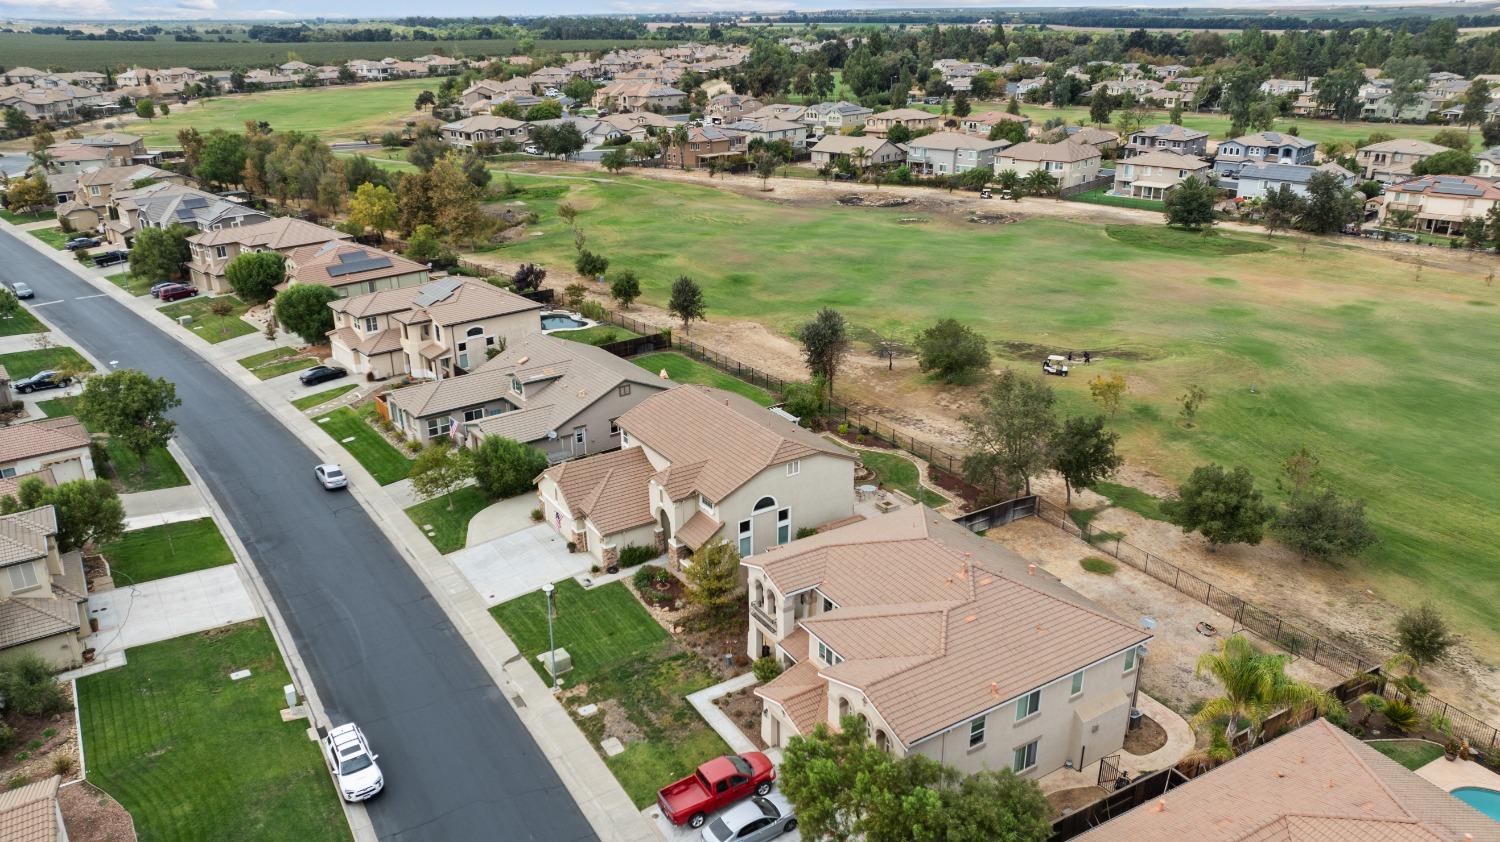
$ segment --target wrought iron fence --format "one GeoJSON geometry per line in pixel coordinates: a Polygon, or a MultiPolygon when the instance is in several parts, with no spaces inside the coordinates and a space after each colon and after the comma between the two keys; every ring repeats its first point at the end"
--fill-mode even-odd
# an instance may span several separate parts
{"type": "Polygon", "coordinates": [[[1174,788],[1187,782],[1188,778],[1174,768],[1170,768],[1139,777],[1125,787],[1111,792],[1099,800],[1057,820],[1052,824],[1053,834],[1049,842],[1065,842],[1117,816],[1159,797],[1174,788]]]}

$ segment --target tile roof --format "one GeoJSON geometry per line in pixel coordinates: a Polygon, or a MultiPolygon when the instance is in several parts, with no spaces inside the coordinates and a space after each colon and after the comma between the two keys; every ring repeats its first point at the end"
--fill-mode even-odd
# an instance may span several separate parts
{"type": "Polygon", "coordinates": [[[837,155],[852,154],[855,149],[863,147],[866,151],[867,156],[877,154],[880,148],[890,144],[882,138],[826,134],[811,149],[811,151],[837,155]]]}
{"type": "Polygon", "coordinates": [[[317,245],[310,245],[292,251],[289,257],[289,276],[292,281],[330,286],[339,286],[381,278],[427,271],[427,266],[397,255],[357,243],[335,241],[317,245]]]}
{"type": "MultiPolygon", "coordinates": [[[[673,472],[701,462],[690,488],[718,502],[770,466],[820,454],[853,460],[853,455],[742,396],[702,385],[682,385],[649,397],[618,418],[619,426],[668,460],[673,472]]],[[[684,484],[668,481],[665,485],[684,488],[684,484]]],[[[672,497],[680,500],[685,493],[672,497]]]]}
{"type": "Polygon", "coordinates": [[[1195,156],[1185,155],[1170,151],[1158,149],[1123,159],[1116,165],[1151,166],[1194,170],[1208,167],[1209,163],[1195,156]]]}
{"type": "Polygon", "coordinates": [[[1235,138],[1231,142],[1246,146],[1289,146],[1300,149],[1315,147],[1315,142],[1298,136],[1274,132],[1259,132],[1235,138]]]}
{"type": "Polygon", "coordinates": [[[213,194],[189,186],[168,182],[159,182],[130,192],[130,196],[139,214],[140,219],[153,223],[180,224],[191,223],[204,230],[223,219],[239,216],[263,216],[261,212],[251,207],[226,200],[213,194]]]}
{"type": "Polygon", "coordinates": [[[869,119],[876,120],[921,121],[936,121],[939,115],[923,110],[908,108],[899,108],[872,114],[869,119]]]}
{"type": "Polygon", "coordinates": [[[754,694],[779,705],[785,710],[800,733],[809,735],[818,724],[827,722],[827,697],[828,683],[820,676],[817,664],[802,652],[800,661],[783,672],[771,681],[757,688],[754,694]]]}
{"type": "Polygon", "coordinates": [[[1426,141],[1402,138],[1372,144],[1359,148],[1358,152],[1378,152],[1432,155],[1447,151],[1447,147],[1426,141]]]}
{"type": "Polygon", "coordinates": [[[189,237],[189,242],[204,246],[212,246],[235,243],[252,248],[256,247],[280,251],[352,239],[350,235],[309,222],[291,217],[281,217],[254,224],[200,232],[189,237]]]}
{"type": "Polygon", "coordinates": [[[465,132],[502,130],[507,131],[513,131],[527,127],[529,123],[497,115],[476,115],[457,121],[441,125],[442,130],[465,132]]]}
{"type": "Polygon", "coordinates": [[[719,530],[722,526],[721,522],[704,512],[699,510],[678,530],[674,537],[690,549],[695,550],[707,543],[719,530]]]}
{"type": "Polygon", "coordinates": [[[61,778],[55,775],[49,779],[0,793],[0,838],[12,842],[54,842],[61,837],[57,799],[61,778]]]}
{"type": "Polygon", "coordinates": [[[1443,842],[1494,842],[1500,839],[1500,825],[1321,718],[1269,742],[1169,792],[1152,802],[1123,814],[1077,837],[1088,842],[1149,839],[1188,839],[1201,842],[1339,842],[1361,840],[1443,842]]]}
{"type": "Polygon", "coordinates": [[[522,312],[544,309],[542,304],[482,281],[469,280],[462,277],[450,277],[433,281],[418,288],[409,312],[399,313],[394,317],[396,321],[408,324],[429,322],[444,326],[464,323],[522,312]]]}
{"type": "Polygon", "coordinates": [[[654,522],[650,507],[649,479],[655,470],[640,447],[630,447],[588,458],[566,462],[547,469],[543,475],[556,482],[563,497],[575,518],[585,517],[605,536],[654,522]]]}
{"type": "Polygon", "coordinates": [[[1389,187],[1387,193],[1415,193],[1442,198],[1461,199],[1477,199],[1487,201],[1500,200],[1500,186],[1491,180],[1472,176],[1442,175],[1429,175],[1396,184],[1389,187]]]}
{"type": "Polygon", "coordinates": [[[1208,137],[1208,132],[1199,130],[1189,129],[1181,126],[1170,124],[1159,124],[1152,127],[1138,129],[1133,135],[1143,135],[1149,138],[1185,141],[1208,137]]]}
{"type": "Polygon", "coordinates": [[[924,507],[911,507],[806,538],[745,559],[744,566],[763,570],[784,597],[814,587],[840,607],[800,621],[810,634],[837,651],[843,662],[820,670],[820,675],[859,688],[907,746],[1076,670],[1150,639],[1150,635],[1114,617],[1000,544],[981,538],[924,507]]]}
{"type": "Polygon", "coordinates": [[[50,505],[0,516],[0,566],[32,561],[48,555],[48,536],[57,532],[55,509],[50,505]]]}
{"type": "Polygon", "coordinates": [[[908,144],[908,148],[921,148],[945,150],[973,150],[982,151],[999,150],[1011,145],[1009,140],[992,140],[967,133],[951,131],[941,131],[910,140],[908,144]]]}
{"type": "Polygon", "coordinates": [[[82,424],[72,416],[54,417],[0,428],[0,464],[7,464],[21,460],[88,446],[90,438],[82,424]]]}
{"type": "Polygon", "coordinates": [[[1249,179],[1300,184],[1306,184],[1317,172],[1329,172],[1343,179],[1351,179],[1354,175],[1335,164],[1330,163],[1318,166],[1309,166],[1250,161],[1244,164],[1237,171],[1237,177],[1241,180],[1249,179]]]}
{"type": "Polygon", "coordinates": [[[1054,143],[1043,143],[1027,141],[1013,146],[997,154],[999,158],[1033,162],[1050,162],[1073,163],[1101,157],[1100,151],[1095,147],[1081,143],[1069,141],[1054,143]]]}

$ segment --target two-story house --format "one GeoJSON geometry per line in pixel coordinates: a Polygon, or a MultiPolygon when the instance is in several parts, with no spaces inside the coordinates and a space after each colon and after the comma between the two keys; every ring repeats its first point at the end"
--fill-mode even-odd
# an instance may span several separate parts
{"type": "Polygon", "coordinates": [[[808,124],[812,133],[817,136],[845,134],[865,125],[866,119],[875,113],[872,109],[846,101],[820,103],[809,106],[801,119],[808,124]]]}
{"type": "Polygon", "coordinates": [[[914,108],[899,108],[869,115],[865,120],[865,135],[884,138],[894,126],[902,125],[914,133],[923,130],[940,128],[940,115],[914,108]]]}
{"type": "Polygon", "coordinates": [[[168,229],[179,226],[200,232],[251,225],[269,220],[269,214],[247,205],[231,201],[193,187],[167,182],[158,182],[142,188],[114,192],[110,201],[110,219],[103,224],[107,239],[112,243],[132,247],[136,234],[147,228],[168,229]]]}
{"type": "Polygon", "coordinates": [[[1461,233],[1465,221],[1472,218],[1486,218],[1500,202],[1500,186],[1490,180],[1472,176],[1431,175],[1391,185],[1387,188],[1379,213],[1379,224],[1392,225],[1391,214],[1401,211],[1413,213],[1412,227],[1421,232],[1438,235],[1456,236],[1461,233]]]}
{"type": "Polygon", "coordinates": [[[1130,134],[1125,150],[1125,155],[1136,155],[1159,150],[1185,155],[1205,155],[1207,149],[1208,133],[1171,124],[1163,124],[1140,129],[1130,134]]]}
{"type": "Polygon", "coordinates": [[[996,125],[1006,122],[1017,122],[1029,133],[1031,125],[1030,119],[1020,115],[1013,115],[1003,111],[996,111],[992,110],[973,114],[960,118],[959,127],[965,133],[982,137],[987,137],[996,125]]]}
{"type": "Polygon", "coordinates": [[[762,107],[762,103],[753,97],[730,92],[711,97],[703,113],[708,122],[716,124],[725,124],[739,121],[743,116],[762,107]]]}
{"type": "Polygon", "coordinates": [[[1500,178],[1500,145],[1487,150],[1476,156],[1478,167],[1474,174],[1482,178],[1487,178],[1491,179],[1500,178]]]}
{"type": "Polygon", "coordinates": [[[625,545],[653,546],[679,568],[695,550],[719,536],[733,543],[742,558],[792,542],[797,530],[850,518],[854,506],[853,455],[742,396],[704,386],[684,385],[654,394],[617,419],[620,451],[548,469],[539,482],[538,492],[547,521],[578,546],[608,564],[625,545]]]}
{"type": "Polygon", "coordinates": [[[50,505],[0,516],[0,658],[34,654],[55,669],[67,669],[82,664],[83,637],[88,634],[87,588],[81,555],[77,550],[61,553],[57,537],[58,528],[55,509],[50,505]]]}
{"type": "Polygon", "coordinates": [[[496,143],[502,140],[509,139],[519,143],[525,140],[531,128],[530,123],[501,116],[489,115],[477,115],[441,125],[442,137],[447,144],[456,148],[469,149],[482,142],[496,143]]]}
{"type": "Polygon", "coordinates": [[[747,149],[750,142],[758,139],[767,143],[785,141],[795,150],[801,150],[806,147],[807,137],[807,128],[803,123],[770,118],[757,120],[744,119],[726,123],[720,127],[724,132],[743,136],[747,149]]]}
{"type": "Polygon", "coordinates": [[[1292,193],[1304,197],[1308,195],[1308,183],[1319,171],[1334,174],[1346,187],[1353,186],[1355,179],[1354,175],[1336,164],[1329,163],[1314,167],[1273,163],[1246,162],[1239,168],[1235,177],[1236,197],[1243,199],[1258,199],[1279,191],[1284,184],[1292,193]]]}
{"type": "Polygon", "coordinates": [[[680,123],[662,115],[648,111],[632,112],[609,114],[599,118],[599,122],[619,132],[630,135],[633,141],[643,140],[655,133],[669,131],[680,123]]]}
{"type": "Polygon", "coordinates": [[[1448,151],[1448,148],[1431,142],[1412,139],[1394,139],[1365,146],[1356,151],[1356,161],[1361,170],[1361,178],[1368,180],[1375,180],[1387,185],[1410,178],[1415,164],[1433,155],[1448,151]]]}
{"type": "Polygon", "coordinates": [[[115,192],[137,189],[155,183],[190,184],[191,180],[182,174],[148,165],[142,164],[117,167],[111,166],[80,173],[74,177],[73,187],[67,200],[60,202],[56,210],[59,219],[66,219],[74,231],[94,231],[108,218],[110,200],[115,192]]]}
{"type": "Polygon", "coordinates": [[[1232,177],[1246,162],[1258,162],[1307,166],[1313,163],[1317,146],[1315,142],[1298,136],[1274,132],[1260,132],[1224,141],[1217,148],[1214,164],[1215,173],[1232,177]]]}
{"type": "Polygon", "coordinates": [[[687,97],[687,93],[653,79],[618,79],[600,87],[595,91],[591,103],[594,107],[618,111],[639,111],[644,110],[669,111],[681,109],[687,97]]]}
{"type": "Polygon", "coordinates": [[[543,305],[484,282],[449,276],[418,287],[403,287],[330,301],[335,327],[329,334],[332,358],[354,373],[371,374],[380,379],[403,373],[422,379],[446,379],[471,370],[511,343],[540,329],[539,314],[543,305]]]}
{"type": "Polygon", "coordinates": [[[1210,163],[1196,157],[1157,149],[1117,161],[1114,184],[1112,191],[1114,195],[1159,200],[1164,199],[1167,193],[1184,179],[1193,176],[1208,178],[1210,174],[1210,163]]]}
{"type": "Polygon", "coordinates": [[[907,145],[907,164],[913,172],[925,175],[937,175],[960,174],[976,169],[992,170],[997,154],[1010,145],[1010,141],[1000,140],[991,141],[986,138],[960,132],[942,131],[912,139],[907,145]]]}
{"type": "Polygon", "coordinates": [[[489,436],[500,436],[538,447],[554,462],[620,447],[619,430],[614,421],[643,399],[671,385],[634,364],[590,345],[531,332],[507,344],[507,348],[464,376],[426,382],[392,391],[386,397],[390,420],[409,437],[424,441],[444,435],[473,446],[489,436]]]}
{"type": "Polygon", "coordinates": [[[342,298],[384,290],[421,286],[429,281],[429,267],[392,253],[357,243],[344,241],[334,241],[293,249],[286,258],[288,281],[276,289],[295,283],[316,284],[333,288],[342,298]]]}
{"type": "Polygon", "coordinates": [[[905,158],[905,154],[899,146],[881,138],[825,134],[811,148],[811,162],[815,167],[834,163],[841,158],[848,158],[856,167],[899,165],[905,158]]]}
{"type": "Polygon", "coordinates": [[[1102,609],[1008,548],[979,536],[920,505],[855,522],[747,557],[749,618],[748,656],[778,658],[787,669],[754,691],[763,700],[762,737],[769,746],[785,746],[794,735],[809,735],[820,723],[838,728],[845,716],[857,717],[868,739],[897,758],[918,753],[967,773],[1004,769],[1035,779],[1070,763],[1076,769],[1120,750],[1138,688],[1143,646],[1152,636],[1102,609]]]}
{"type": "Polygon", "coordinates": [[[996,173],[1011,170],[1022,176],[1039,169],[1046,171],[1056,179],[1059,188],[1067,188],[1090,182],[1098,177],[1103,154],[1095,147],[1069,141],[1054,143],[1041,143],[1028,141],[1005,148],[996,154],[993,166],[996,173]]]}
{"type": "Polygon", "coordinates": [[[89,164],[93,161],[102,161],[102,166],[117,167],[145,163],[156,163],[157,157],[147,151],[142,137],[120,132],[109,132],[61,141],[47,148],[53,162],[48,166],[61,172],[70,168],[80,171],[97,168],[89,164]]]}
{"type": "Polygon", "coordinates": [[[286,256],[300,248],[350,240],[349,234],[291,217],[277,217],[253,224],[225,227],[198,233],[187,238],[190,250],[190,259],[187,265],[192,282],[201,289],[216,294],[232,292],[225,276],[227,265],[239,255],[248,252],[274,251],[286,256]]]}
{"type": "Polygon", "coordinates": [[[712,158],[721,158],[745,152],[747,142],[743,134],[729,132],[714,126],[694,126],[689,129],[687,145],[683,146],[673,143],[664,143],[663,152],[665,165],[687,168],[694,168],[705,165],[706,161],[712,158]]]}

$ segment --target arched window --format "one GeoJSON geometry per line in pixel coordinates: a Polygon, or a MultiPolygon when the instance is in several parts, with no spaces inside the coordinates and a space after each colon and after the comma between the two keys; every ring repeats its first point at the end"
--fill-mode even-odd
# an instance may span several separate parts
{"type": "Polygon", "coordinates": [[[758,514],[775,508],[777,504],[773,497],[767,496],[759,499],[754,506],[752,513],[758,514]]]}
{"type": "Polygon", "coordinates": [[[758,580],[755,584],[755,599],[754,604],[759,607],[764,606],[764,600],[765,596],[763,583],[758,580]]]}
{"type": "Polygon", "coordinates": [[[466,330],[466,336],[470,337],[481,336],[485,332],[482,326],[474,326],[466,330]]]}
{"type": "Polygon", "coordinates": [[[875,733],[875,744],[880,750],[888,752],[890,747],[888,737],[886,733],[883,729],[877,729],[875,733]]]}
{"type": "Polygon", "coordinates": [[[841,721],[844,717],[849,715],[850,711],[850,707],[847,698],[840,697],[839,702],[839,717],[841,721]]]}

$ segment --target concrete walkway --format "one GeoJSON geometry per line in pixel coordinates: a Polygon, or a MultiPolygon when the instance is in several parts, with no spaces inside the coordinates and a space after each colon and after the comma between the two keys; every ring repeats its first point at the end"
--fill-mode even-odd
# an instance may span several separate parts
{"type": "Polygon", "coordinates": [[[100,630],[86,639],[86,645],[95,649],[99,658],[130,648],[247,620],[261,616],[242,579],[237,565],[231,564],[134,585],[123,585],[112,590],[93,593],[89,599],[89,616],[98,619],[100,630]]]}
{"type": "Polygon", "coordinates": [[[558,581],[588,570],[595,561],[588,553],[569,553],[565,542],[556,530],[544,522],[487,543],[457,551],[448,556],[455,567],[460,571],[487,606],[492,606],[539,589],[542,585],[558,581]]]}
{"type": "MultiPolygon", "coordinates": [[[[729,718],[714,702],[718,699],[758,683],[754,673],[746,673],[688,695],[687,701],[736,754],[758,750],[752,741],[729,718]]],[[[780,750],[772,749],[778,756],[772,759],[779,762],[780,750]]]]}
{"type": "Polygon", "coordinates": [[[474,547],[529,528],[534,525],[529,513],[539,505],[537,499],[532,494],[523,494],[494,503],[477,513],[469,523],[466,546],[474,547]]]}
{"type": "Polygon", "coordinates": [[[1475,787],[1500,792],[1500,776],[1479,763],[1467,760],[1448,760],[1444,757],[1440,757],[1415,770],[1416,774],[1448,792],[1464,787],[1475,787]]]}
{"type": "Polygon", "coordinates": [[[1160,749],[1145,755],[1134,755],[1123,750],[1120,754],[1120,767],[1134,776],[1138,772],[1160,770],[1176,764],[1194,749],[1196,738],[1190,725],[1183,717],[1145,693],[1139,693],[1137,699],[1138,708],[1148,717],[1163,727],[1167,735],[1167,741],[1160,749]]]}

